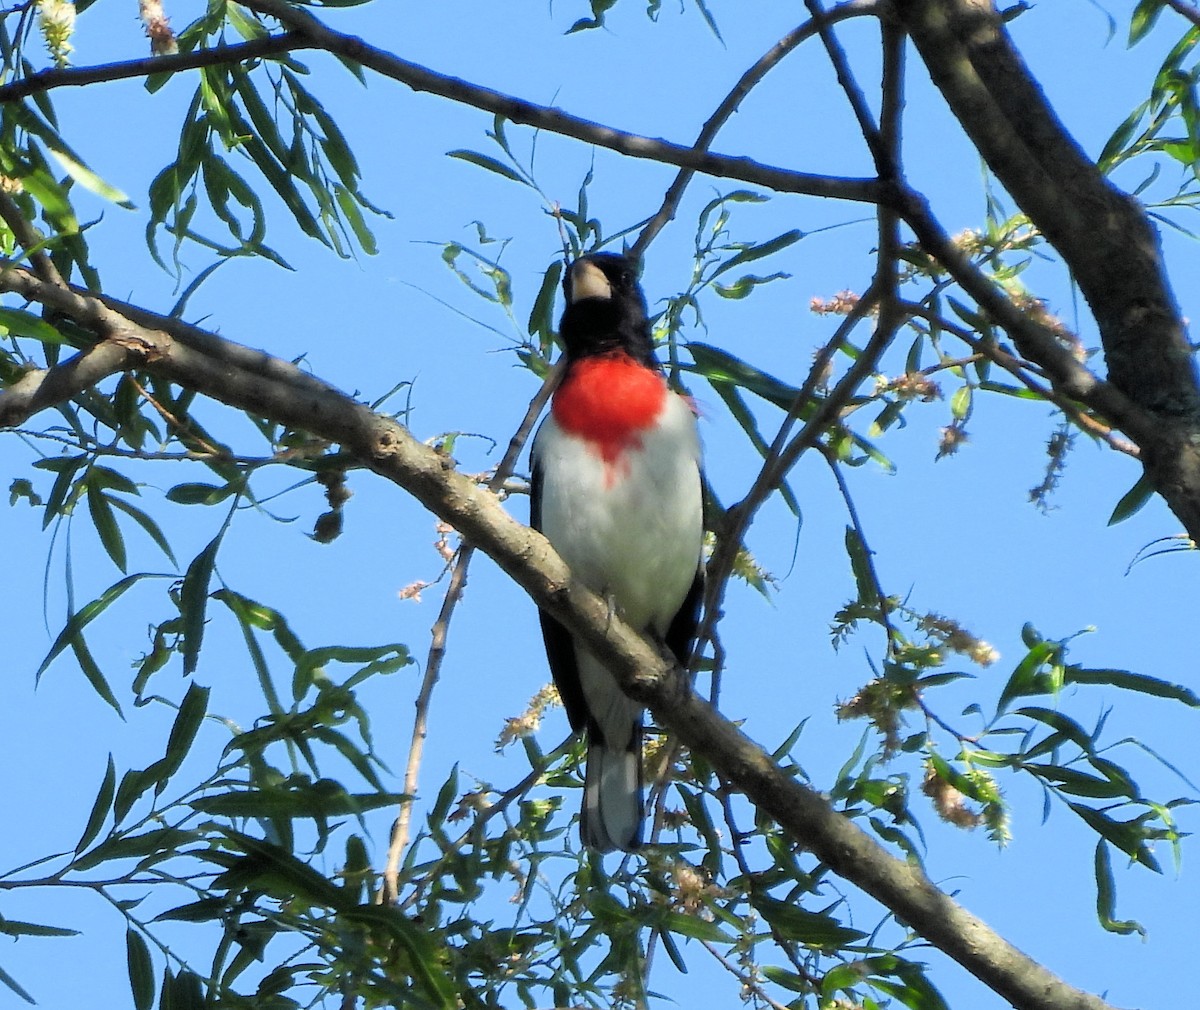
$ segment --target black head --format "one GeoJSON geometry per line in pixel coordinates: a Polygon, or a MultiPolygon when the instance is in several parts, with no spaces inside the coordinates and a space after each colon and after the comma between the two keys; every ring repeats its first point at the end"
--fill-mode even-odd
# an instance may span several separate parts
{"type": "Polygon", "coordinates": [[[560,332],[568,358],[577,359],[621,349],[643,364],[659,367],[653,348],[645,298],[638,283],[635,262],[626,257],[609,253],[596,253],[578,258],[568,267],[563,283],[566,305],[560,325],[560,332]]]}

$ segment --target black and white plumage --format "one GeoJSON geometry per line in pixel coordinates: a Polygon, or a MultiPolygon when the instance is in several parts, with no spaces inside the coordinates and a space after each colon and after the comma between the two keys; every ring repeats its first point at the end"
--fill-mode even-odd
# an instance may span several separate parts
{"type": "MultiPolygon", "coordinates": [[[[681,663],[686,663],[695,634],[702,587],[702,492],[699,437],[692,403],[669,389],[653,350],[646,305],[630,260],[612,254],[595,254],[575,260],[563,281],[567,304],[559,327],[568,367],[533,445],[531,524],[545,535],[580,582],[609,599],[626,622],[666,644],[681,663]]],[[[611,673],[556,620],[542,612],[541,621],[551,671],[574,731],[586,733],[588,747],[581,829],[584,844],[599,851],[634,850],[642,839],[642,706],[623,694],[611,673]]]]}

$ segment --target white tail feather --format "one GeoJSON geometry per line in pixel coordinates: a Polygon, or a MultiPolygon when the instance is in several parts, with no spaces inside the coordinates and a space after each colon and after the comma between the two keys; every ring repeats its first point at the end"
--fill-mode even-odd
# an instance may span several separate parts
{"type": "Polygon", "coordinates": [[[643,814],[641,771],[641,726],[635,736],[635,749],[613,749],[597,741],[589,741],[585,778],[585,789],[581,820],[581,834],[585,845],[602,852],[617,850],[634,851],[640,843],[643,814]]]}

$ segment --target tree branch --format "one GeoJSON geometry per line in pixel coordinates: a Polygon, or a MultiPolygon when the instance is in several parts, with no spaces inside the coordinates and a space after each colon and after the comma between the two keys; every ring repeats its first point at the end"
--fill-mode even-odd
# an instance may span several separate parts
{"type": "MultiPolygon", "coordinates": [[[[736,111],[752,89],[792,51],[826,26],[850,18],[878,13],[882,0],[847,0],[801,25],[786,35],[749,68],[703,126],[691,149],[697,152],[707,151],[718,132],[736,111]]],[[[681,169],[669,188],[659,209],[644,227],[629,252],[630,257],[640,259],[652,241],[674,217],[685,191],[695,174],[694,169],[681,169]]]]}
{"type": "Polygon", "coordinates": [[[176,72],[218,65],[273,57],[297,50],[313,48],[314,43],[306,36],[290,32],[237,44],[196,50],[190,53],[156,56],[136,60],[116,62],[87,67],[53,68],[41,71],[0,86],[0,103],[18,100],[55,89],[176,72]]]}
{"type": "Polygon", "coordinates": [[[627,156],[669,164],[716,177],[729,178],[786,192],[868,203],[877,203],[881,194],[877,181],[869,178],[844,178],[797,172],[757,162],[750,158],[719,155],[663,140],[621,131],[551,108],[528,102],[451,76],[440,74],[368,44],[362,39],[332,30],[305,11],[278,0],[242,0],[244,6],[278,20],[288,31],[305,36],[314,47],[359,64],[419,92],[425,92],[501,116],[513,122],[586,142],[627,156]]]}
{"type": "MultiPolygon", "coordinates": [[[[649,706],[658,721],[710,761],[712,766],[820,860],[890,908],[900,918],[1021,1010],[1110,1010],[1104,1001],[1071,987],[1010,944],[932,884],[919,868],[891,855],[818,794],[782,770],[767,753],[693,691],[685,672],[611,613],[606,601],[576,582],[545,539],[506,514],[496,496],[453,468],[453,460],[416,440],[404,427],[284,362],[262,356],[262,367],[253,374],[228,365],[232,350],[218,356],[186,346],[163,332],[148,330],[114,312],[100,300],[48,285],[21,268],[0,271],[0,287],[52,306],[102,334],[101,343],[39,377],[38,388],[62,388],[60,378],[79,362],[112,353],[111,371],[134,367],[149,370],[233,406],[310,432],[345,449],[370,468],[410,494],[486,553],[541,606],[578,636],[604,661],[627,693],[649,706]]],[[[0,393],[0,417],[19,417],[34,402],[50,406],[44,395],[14,411],[18,385],[0,393]]],[[[228,343],[210,334],[210,342],[228,343]]]]}
{"type": "MultiPolygon", "coordinates": [[[[1114,187],[1067,132],[1015,49],[991,0],[895,0],[895,8],[953,113],[1005,188],[1062,256],[1097,320],[1111,384],[1135,410],[1108,411],[1086,398],[1139,443],[1149,477],[1194,539],[1200,536],[1200,389],[1182,318],[1168,282],[1155,229],[1136,200],[1114,187]]],[[[1026,340],[1030,333],[1006,324],[1024,355],[1042,364],[1063,392],[1077,396],[1068,384],[1078,377],[1093,388],[1087,391],[1117,405],[1109,393],[1078,374],[1083,366],[1070,366],[1053,347],[1026,340]]],[[[905,213],[923,243],[926,237],[905,213]]]]}

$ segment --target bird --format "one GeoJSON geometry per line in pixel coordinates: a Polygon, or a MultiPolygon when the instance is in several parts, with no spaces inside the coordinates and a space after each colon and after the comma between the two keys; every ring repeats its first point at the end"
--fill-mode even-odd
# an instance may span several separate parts
{"type": "MultiPolygon", "coordinates": [[[[696,633],[703,586],[703,485],[697,416],[692,399],[671,390],[655,353],[646,301],[638,281],[636,263],[624,255],[597,252],[581,256],[570,264],[562,280],[566,305],[558,328],[566,365],[548,414],[536,433],[531,452],[531,525],[547,538],[576,580],[607,599],[612,610],[633,627],[667,647],[679,663],[686,666],[696,633]]],[[[540,619],[550,669],[573,731],[585,734],[587,749],[580,828],[583,845],[599,852],[634,851],[641,845],[644,815],[642,753],[644,706],[624,694],[612,673],[554,617],[541,610],[540,619]]]]}

